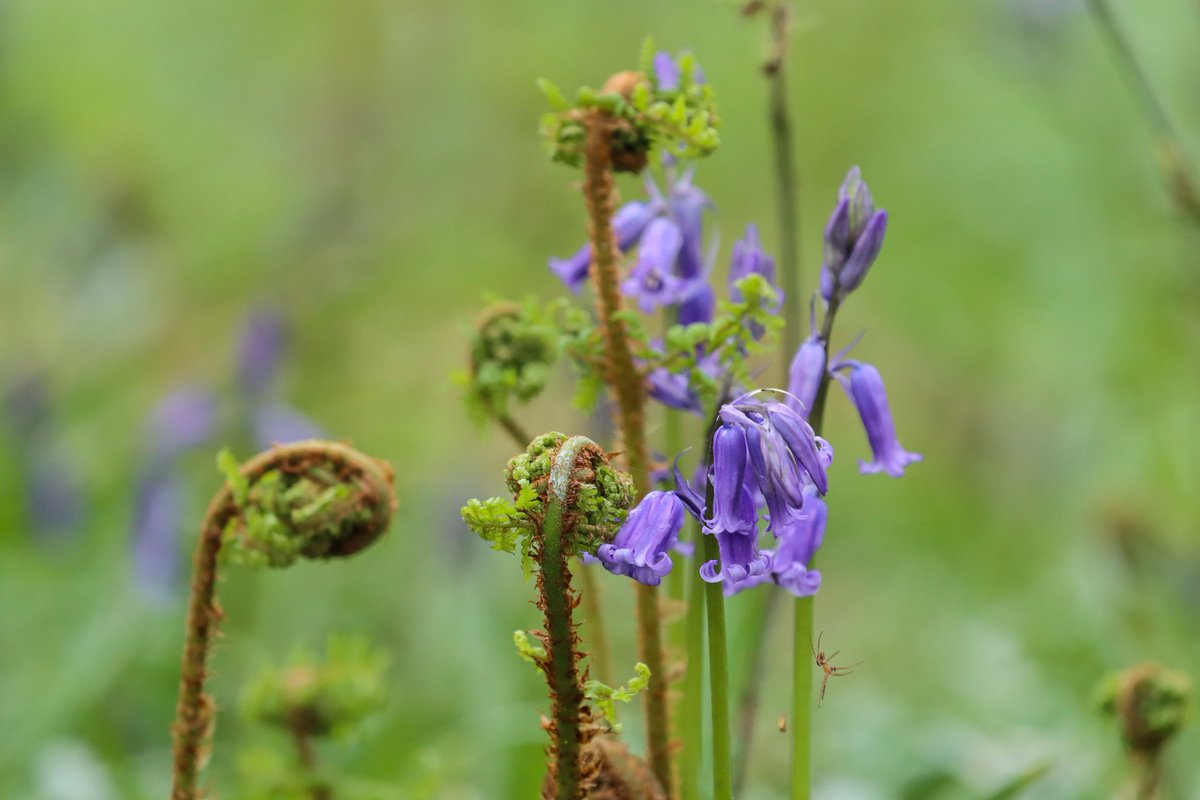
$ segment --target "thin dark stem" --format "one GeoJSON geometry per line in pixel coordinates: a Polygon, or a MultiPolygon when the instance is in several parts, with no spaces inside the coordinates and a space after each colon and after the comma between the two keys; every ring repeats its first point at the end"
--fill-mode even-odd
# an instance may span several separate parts
{"type": "Polygon", "coordinates": [[[514,419],[510,415],[489,408],[489,413],[492,418],[502,429],[506,431],[516,444],[522,449],[526,448],[532,440],[532,436],[514,419]]]}
{"type": "Polygon", "coordinates": [[[803,314],[801,283],[800,243],[801,223],[798,207],[799,181],[796,174],[792,129],[788,104],[785,62],[790,24],[790,9],[787,2],[774,2],[769,10],[771,41],[771,55],[762,68],[769,84],[770,120],[775,169],[779,233],[780,281],[784,296],[783,317],[784,321],[782,349],[783,369],[785,375],[792,356],[800,344],[803,314]]]}
{"type": "Polygon", "coordinates": [[[305,714],[299,713],[291,716],[288,727],[296,750],[298,759],[309,780],[309,789],[312,800],[332,800],[333,796],[331,788],[317,777],[317,758],[311,739],[310,727],[305,714]]]}
{"type": "Polygon", "coordinates": [[[1117,18],[1108,0],[1089,0],[1088,6],[1111,47],[1119,68],[1123,72],[1155,141],[1157,160],[1177,204],[1195,223],[1200,224],[1200,191],[1197,187],[1194,168],[1185,155],[1181,139],[1117,18]]]}

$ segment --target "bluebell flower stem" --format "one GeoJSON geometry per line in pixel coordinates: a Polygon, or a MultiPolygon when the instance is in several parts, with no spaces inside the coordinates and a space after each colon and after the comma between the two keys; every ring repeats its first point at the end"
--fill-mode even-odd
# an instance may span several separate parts
{"type": "Polygon", "coordinates": [[[802,340],[803,301],[801,292],[800,233],[801,223],[798,206],[799,182],[796,173],[791,120],[788,104],[785,62],[791,10],[787,2],[779,0],[768,9],[772,52],[762,69],[769,82],[771,135],[775,166],[779,226],[780,284],[784,294],[783,317],[784,321],[782,349],[783,370],[786,375],[790,360],[802,340]]]}
{"type": "MultiPolygon", "coordinates": [[[[680,711],[680,725],[682,732],[681,775],[681,800],[700,800],[700,769],[703,756],[703,706],[705,635],[704,583],[696,568],[685,571],[689,577],[686,620],[687,656],[682,707],[680,711]]],[[[703,535],[698,524],[694,521],[689,524],[697,554],[703,546],[703,535]]]]}
{"type": "Polygon", "coordinates": [[[811,769],[812,695],[814,664],[809,647],[813,638],[814,596],[795,598],[793,672],[793,703],[791,724],[792,730],[792,763],[791,800],[809,800],[811,793],[811,769]]]}
{"type": "MultiPolygon", "coordinates": [[[[728,668],[723,585],[718,582],[706,584],[704,588],[706,603],[711,691],[713,791],[714,800],[733,800],[732,786],[728,668]]],[[[705,561],[719,560],[719,552],[716,536],[703,536],[705,561]]]]}
{"type": "MultiPolygon", "coordinates": [[[[792,771],[791,800],[809,800],[811,795],[812,741],[812,696],[814,665],[811,653],[814,623],[815,596],[795,598],[794,605],[792,738],[792,771]]],[[[821,435],[830,379],[827,369],[819,383],[809,421],[816,435],[821,435]]],[[[820,336],[825,345],[827,365],[833,325],[840,303],[836,292],[827,307],[820,336]]],[[[816,559],[815,554],[807,567],[814,568],[816,559]]]]}
{"type": "MultiPolygon", "coordinates": [[[[588,117],[585,151],[585,173],[583,191],[589,222],[589,234],[592,250],[590,272],[599,308],[599,324],[605,345],[604,377],[615,402],[622,448],[638,497],[649,493],[649,450],[645,432],[645,390],[642,376],[634,360],[626,323],[620,313],[623,307],[619,286],[618,264],[619,250],[612,224],[616,203],[616,195],[609,137],[612,117],[596,108],[588,117]]],[[[636,587],[636,609],[640,659],[650,668],[651,676],[645,699],[648,758],[651,768],[669,797],[674,797],[669,739],[670,731],[665,662],[656,587],[638,583],[636,587]]]]}

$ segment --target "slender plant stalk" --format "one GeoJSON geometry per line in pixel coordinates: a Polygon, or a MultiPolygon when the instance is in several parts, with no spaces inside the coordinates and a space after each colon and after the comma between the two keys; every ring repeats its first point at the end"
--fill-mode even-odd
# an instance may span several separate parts
{"type": "MultiPolygon", "coordinates": [[[[704,586],[708,624],[709,654],[709,664],[711,676],[711,693],[713,781],[714,800],[733,800],[730,754],[730,727],[726,629],[723,588],[721,583],[709,583],[704,586]]],[[[719,559],[719,550],[714,536],[704,536],[705,561],[719,559]]]]}
{"type": "Polygon", "coordinates": [[[1161,784],[1163,775],[1162,763],[1159,751],[1153,752],[1138,752],[1131,754],[1131,760],[1135,774],[1135,782],[1131,796],[1136,800],[1156,800],[1159,796],[1159,788],[1161,784]]]}
{"type": "Polygon", "coordinates": [[[578,436],[564,442],[555,458],[550,477],[550,490],[547,495],[546,510],[540,531],[541,553],[539,577],[540,601],[545,618],[548,639],[546,673],[553,697],[553,711],[556,796],[559,800],[577,800],[581,797],[580,776],[581,736],[580,717],[584,698],[577,669],[576,638],[572,617],[575,600],[571,587],[571,575],[563,539],[569,533],[564,528],[564,514],[568,501],[570,479],[581,444],[591,442],[578,436]]]}
{"type": "MultiPolygon", "coordinates": [[[[814,664],[810,650],[813,639],[815,596],[797,597],[794,603],[793,677],[792,737],[792,771],[791,800],[809,800],[811,795],[812,707],[812,695],[814,664]]],[[[830,379],[828,367],[822,374],[808,421],[817,435],[821,435],[830,379]]],[[[840,303],[835,293],[826,310],[821,333],[828,365],[832,329],[840,303]]],[[[808,567],[812,568],[816,561],[815,553],[808,567]]]]}
{"type": "Polygon", "coordinates": [[[778,615],[784,593],[777,590],[769,590],[750,595],[746,600],[758,601],[749,624],[751,640],[746,648],[746,666],[737,702],[736,737],[737,746],[734,751],[733,784],[735,797],[741,795],[746,782],[763,682],[762,678],[766,669],[766,657],[770,635],[775,617],[778,615]]]}
{"type": "Polygon", "coordinates": [[[1185,155],[1182,141],[1117,18],[1108,0],[1089,0],[1088,7],[1111,47],[1119,68],[1123,72],[1154,139],[1157,162],[1177,205],[1195,224],[1200,224],[1200,190],[1197,186],[1195,169],[1185,155]]]}
{"type": "Polygon", "coordinates": [[[333,800],[333,794],[331,788],[322,781],[317,778],[317,760],[316,753],[311,740],[311,733],[309,729],[309,721],[304,714],[292,714],[288,726],[300,764],[309,779],[309,789],[312,800],[333,800]]]}
{"type": "MultiPolygon", "coordinates": [[[[645,429],[645,392],[641,374],[634,361],[626,323],[620,314],[623,306],[619,288],[618,260],[619,252],[612,223],[616,200],[609,136],[611,117],[599,109],[590,112],[587,127],[583,192],[589,220],[589,235],[592,252],[591,275],[599,308],[599,322],[605,345],[604,376],[615,402],[624,455],[638,496],[644,496],[649,490],[649,455],[645,429]]],[[[636,587],[636,609],[638,625],[639,657],[650,668],[651,676],[645,702],[648,757],[652,770],[669,796],[674,796],[669,743],[669,715],[661,629],[656,588],[638,583],[636,587]]]]}
{"type": "Polygon", "coordinates": [[[785,63],[790,25],[790,6],[780,0],[770,6],[771,54],[762,69],[768,80],[772,145],[776,176],[781,288],[784,293],[783,317],[784,321],[782,349],[783,370],[786,375],[791,358],[802,340],[803,305],[801,288],[800,237],[801,222],[798,208],[799,180],[796,174],[791,120],[788,104],[785,63]]]}
{"type": "Polygon", "coordinates": [[[199,764],[208,745],[208,736],[212,726],[213,703],[204,692],[207,657],[211,641],[222,613],[215,599],[217,560],[221,545],[222,532],[220,527],[212,523],[211,507],[206,517],[194,557],[193,576],[186,625],[186,636],[181,668],[181,680],[174,727],[173,779],[171,800],[196,800],[199,764]]]}
{"type": "MultiPolygon", "coordinates": [[[[776,179],[781,287],[784,293],[781,373],[787,376],[791,359],[802,341],[803,311],[799,198],[800,182],[796,173],[794,145],[787,91],[786,64],[791,15],[789,3],[778,0],[767,7],[770,36],[770,54],[762,68],[769,85],[769,118],[776,179]]],[[[768,638],[780,605],[778,592],[765,592],[747,653],[744,682],[737,704],[738,747],[734,773],[734,794],[740,794],[745,783],[756,723],[762,674],[765,669],[768,638]]]]}
{"type": "Polygon", "coordinates": [[[523,449],[528,446],[532,439],[532,437],[516,420],[506,413],[499,412],[489,406],[488,413],[492,418],[510,437],[519,448],[523,449]]]}
{"type": "MultiPolygon", "coordinates": [[[[686,615],[687,669],[684,680],[684,697],[680,713],[680,726],[682,734],[681,773],[681,800],[700,800],[700,770],[703,753],[703,706],[705,625],[704,584],[697,569],[690,569],[686,615]]],[[[702,550],[704,536],[697,522],[692,521],[688,524],[697,553],[702,550]]]]}

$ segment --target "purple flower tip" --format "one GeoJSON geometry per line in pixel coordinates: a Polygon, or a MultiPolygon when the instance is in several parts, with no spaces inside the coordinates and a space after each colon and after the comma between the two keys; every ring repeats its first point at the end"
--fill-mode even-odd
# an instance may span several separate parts
{"type": "Polygon", "coordinates": [[[611,544],[604,544],[597,549],[596,556],[611,573],[629,576],[646,585],[658,585],[674,566],[668,553],[675,545],[684,520],[684,504],[673,492],[655,491],[647,494],[631,512],[611,544]]]}

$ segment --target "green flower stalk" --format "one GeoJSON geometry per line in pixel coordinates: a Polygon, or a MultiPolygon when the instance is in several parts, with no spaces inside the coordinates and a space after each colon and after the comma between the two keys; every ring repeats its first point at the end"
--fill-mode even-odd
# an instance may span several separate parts
{"type": "Polygon", "coordinates": [[[629,476],[612,468],[604,451],[587,437],[548,433],[534,439],[526,451],[510,460],[505,476],[513,499],[472,500],[461,510],[464,521],[496,549],[519,554],[527,575],[536,571],[537,603],[545,618],[545,630],[533,633],[540,647],[518,632],[517,642],[520,655],[535,664],[548,680],[553,713],[545,726],[550,736],[549,767],[541,795],[548,800],[581,800],[602,776],[601,754],[591,743],[603,729],[585,692],[586,674],[579,671],[579,640],[572,612],[580,600],[571,585],[570,558],[590,553],[613,537],[634,497],[629,476]]]}
{"type": "Polygon", "coordinates": [[[269,449],[239,467],[225,451],[219,460],[228,480],[209,505],[195,553],[174,734],[172,800],[196,800],[198,773],[208,747],[214,712],[213,701],[204,691],[209,647],[222,613],[215,599],[218,562],[255,566],[286,567],[299,558],[324,559],[350,556],[369,546],[387,531],[395,505],[391,466],[339,443],[312,440],[269,449]]]}

